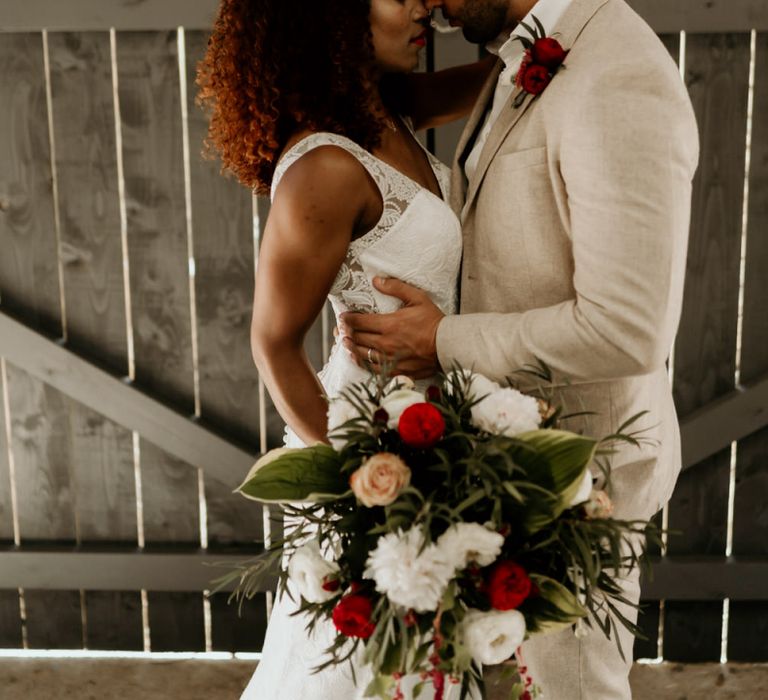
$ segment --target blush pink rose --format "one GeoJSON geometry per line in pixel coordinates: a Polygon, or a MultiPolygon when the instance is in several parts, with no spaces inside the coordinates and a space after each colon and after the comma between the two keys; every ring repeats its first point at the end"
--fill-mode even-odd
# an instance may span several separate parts
{"type": "Polygon", "coordinates": [[[361,503],[367,507],[385,506],[394,502],[403,489],[410,485],[411,472],[407,465],[396,455],[389,453],[378,453],[367,460],[350,476],[350,485],[355,495],[361,503]]]}

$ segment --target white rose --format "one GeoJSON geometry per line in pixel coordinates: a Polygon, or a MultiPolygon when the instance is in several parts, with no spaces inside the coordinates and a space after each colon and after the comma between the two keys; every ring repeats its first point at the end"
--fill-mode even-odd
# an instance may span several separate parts
{"type": "Polygon", "coordinates": [[[389,417],[388,426],[391,429],[396,429],[402,414],[406,409],[413,405],[426,402],[423,394],[410,389],[399,389],[384,397],[381,402],[381,406],[387,413],[389,417]]]}
{"type": "Polygon", "coordinates": [[[500,554],[504,541],[504,536],[477,523],[458,523],[453,525],[438,539],[437,544],[443,551],[448,558],[452,558],[456,569],[463,569],[472,561],[483,567],[488,566],[496,560],[500,554]]]}
{"type": "Polygon", "coordinates": [[[578,490],[569,504],[570,508],[589,500],[592,493],[593,481],[592,474],[588,468],[585,470],[580,484],[578,490]]]}
{"type": "Polygon", "coordinates": [[[590,494],[589,500],[585,505],[586,517],[589,519],[603,519],[612,517],[614,509],[613,503],[607,493],[603,490],[597,490],[593,489],[590,494]]]}
{"type": "Polygon", "coordinates": [[[323,584],[325,577],[334,577],[340,569],[337,564],[324,558],[320,553],[318,544],[316,540],[312,540],[295,551],[288,564],[288,574],[291,581],[296,587],[300,595],[310,603],[323,603],[335,597],[339,592],[324,591],[323,584]]]}
{"type": "Polygon", "coordinates": [[[517,610],[484,612],[477,610],[469,610],[463,621],[463,638],[468,650],[472,656],[479,664],[490,665],[498,664],[511,658],[524,639],[526,631],[526,625],[524,615],[517,610]]]}
{"type": "Polygon", "coordinates": [[[364,577],[375,581],[377,591],[386,595],[392,603],[420,612],[436,611],[447,586],[454,575],[455,568],[451,559],[433,543],[422,549],[424,542],[424,535],[417,527],[405,532],[390,533],[379,538],[377,546],[370,554],[366,563],[364,577]]]}
{"type": "MultiPolygon", "coordinates": [[[[331,437],[340,431],[341,426],[353,419],[361,417],[361,413],[359,408],[344,397],[338,397],[330,400],[328,410],[328,433],[331,444],[336,450],[340,450],[345,446],[347,441],[337,434],[335,437],[331,437]]],[[[372,418],[374,406],[369,402],[365,401],[366,417],[372,418]]]]}
{"type": "Polygon", "coordinates": [[[535,430],[541,425],[541,417],[537,400],[511,388],[499,388],[477,404],[471,410],[472,421],[476,427],[489,433],[511,437],[524,432],[535,430]]]}

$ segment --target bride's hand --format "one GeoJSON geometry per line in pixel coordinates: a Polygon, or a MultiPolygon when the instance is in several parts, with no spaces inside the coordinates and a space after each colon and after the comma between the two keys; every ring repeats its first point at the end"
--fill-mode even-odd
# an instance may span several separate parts
{"type": "Polygon", "coordinates": [[[376,277],[373,284],[381,293],[401,299],[404,304],[402,308],[390,314],[370,314],[346,313],[341,316],[343,341],[345,347],[359,366],[371,365],[374,371],[379,371],[384,361],[395,362],[392,373],[407,375],[414,379],[428,378],[441,371],[436,350],[436,340],[437,328],[444,315],[424,291],[395,279],[385,279],[376,277]]]}

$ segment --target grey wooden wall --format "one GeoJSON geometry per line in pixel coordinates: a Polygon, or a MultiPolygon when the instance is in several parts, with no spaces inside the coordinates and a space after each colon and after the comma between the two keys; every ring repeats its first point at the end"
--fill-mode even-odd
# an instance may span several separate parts
{"type": "MultiPolygon", "coordinates": [[[[0,647],[135,650],[259,650],[270,596],[263,592],[239,615],[223,593],[208,599],[202,594],[217,571],[201,562],[230,563],[260,551],[269,528],[262,511],[230,493],[256,454],[280,442],[282,426],[251,362],[248,336],[253,270],[267,206],[199,157],[206,122],[194,104],[193,76],[215,3],[29,0],[4,7],[0,37],[0,560],[0,647]]],[[[636,656],[682,660],[718,660],[722,651],[732,660],[768,660],[768,519],[768,407],[768,280],[762,272],[768,264],[768,13],[762,0],[634,0],[632,4],[648,18],[682,68],[699,120],[703,147],[695,194],[684,315],[672,363],[676,401],[683,424],[686,471],[663,518],[676,531],[645,590],[648,600],[642,621],[650,639],[637,645],[636,656]]],[[[428,63],[437,69],[475,59],[477,51],[455,34],[436,38],[428,63]]],[[[308,353],[319,367],[328,353],[331,324],[327,309],[308,339],[308,353]]],[[[442,160],[450,161],[462,124],[442,128],[426,138],[442,160]]]]}

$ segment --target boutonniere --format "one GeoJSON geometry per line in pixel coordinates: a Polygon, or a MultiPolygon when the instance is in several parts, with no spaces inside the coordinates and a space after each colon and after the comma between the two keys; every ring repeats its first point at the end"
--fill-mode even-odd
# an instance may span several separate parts
{"type": "Polygon", "coordinates": [[[557,72],[562,68],[569,51],[565,50],[555,38],[547,36],[545,28],[534,15],[533,20],[536,26],[532,27],[521,21],[521,24],[533,39],[517,35],[515,39],[521,41],[526,50],[521,66],[515,79],[515,85],[523,90],[517,97],[513,105],[517,110],[529,95],[537,96],[543,93],[557,72]]]}

